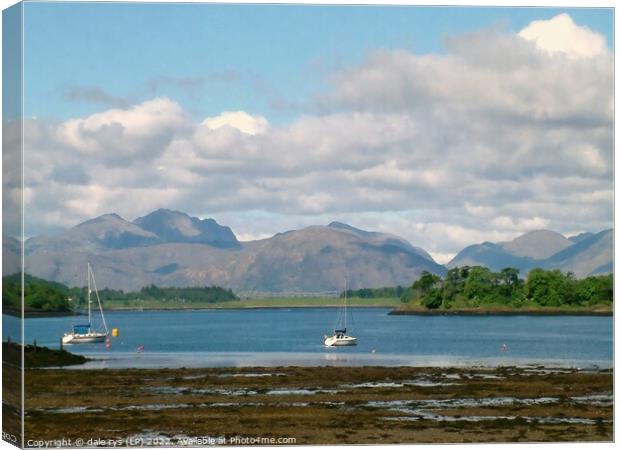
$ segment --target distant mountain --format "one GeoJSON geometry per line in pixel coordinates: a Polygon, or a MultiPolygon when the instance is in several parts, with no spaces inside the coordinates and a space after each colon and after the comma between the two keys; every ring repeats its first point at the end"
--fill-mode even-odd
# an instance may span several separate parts
{"type": "Polygon", "coordinates": [[[532,258],[515,255],[506,249],[500,244],[496,244],[489,242],[480,243],[469,246],[459,252],[446,266],[450,268],[462,266],[484,266],[489,268],[494,271],[498,271],[506,267],[513,267],[518,268],[523,272],[528,270],[533,267],[534,263],[532,258]]]}
{"type": "Polygon", "coordinates": [[[550,230],[536,230],[524,234],[509,242],[501,243],[499,245],[508,252],[513,255],[522,257],[526,257],[538,260],[547,258],[564,249],[572,245],[574,243],[561,234],[550,230]]]}
{"type": "MultiPolygon", "coordinates": [[[[148,284],[183,287],[190,286],[218,285],[239,292],[332,292],[342,290],[345,277],[351,289],[409,285],[425,270],[440,275],[446,273],[446,268],[436,263],[426,251],[395,235],[361,229],[339,222],[279,233],[270,238],[248,242],[238,242],[231,228],[218,224],[214,219],[199,219],[180,212],[161,209],[130,222],[115,214],[106,214],[54,235],[30,238],[25,243],[26,272],[35,276],[73,286],[83,286],[86,280],[85,269],[88,260],[94,265],[99,286],[127,290],[136,290],[148,284]]],[[[464,248],[447,266],[483,265],[497,271],[505,267],[517,267],[523,276],[534,267],[553,268],[573,272],[577,277],[610,272],[613,268],[613,229],[594,234],[586,233],[568,239],[554,231],[542,230],[524,234],[509,242],[475,244],[464,248]]],[[[19,269],[19,243],[6,238],[3,247],[4,273],[19,269]]]]}
{"type": "Polygon", "coordinates": [[[229,228],[218,224],[212,219],[200,220],[179,212],[159,210],[130,222],[114,214],[98,217],[56,235],[29,239],[26,244],[26,271],[33,275],[72,286],[85,284],[85,262],[90,261],[95,269],[99,287],[134,290],[151,283],[162,286],[199,286],[215,284],[239,292],[324,292],[341,290],[346,276],[350,289],[411,284],[424,269],[441,275],[447,270],[435,262],[427,252],[394,235],[362,230],[339,222],[281,233],[267,239],[240,243],[229,228]]]}
{"type": "Polygon", "coordinates": [[[328,227],[344,231],[350,232],[364,239],[373,240],[373,239],[384,242],[389,242],[390,245],[394,245],[415,253],[431,261],[434,261],[430,254],[420,247],[414,247],[407,241],[397,236],[384,233],[365,231],[340,222],[334,221],[329,224],[328,227]]]}
{"type": "Polygon", "coordinates": [[[589,232],[585,232],[577,235],[568,237],[568,239],[575,243],[579,242],[584,239],[585,239],[594,235],[594,233],[589,232]]]}
{"type": "Polygon", "coordinates": [[[18,272],[21,267],[21,246],[19,241],[12,237],[4,235],[2,239],[2,275],[10,275],[18,272]]]}
{"type": "Polygon", "coordinates": [[[26,242],[26,253],[31,254],[35,252],[76,251],[95,252],[108,249],[116,249],[157,244],[162,242],[161,238],[151,232],[147,231],[115,214],[106,214],[87,221],[56,235],[30,238],[26,242]]]}
{"type": "Polygon", "coordinates": [[[531,268],[539,267],[549,269],[559,269],[565,272],[570,271],[579,277],[611,272],[613,267],[613,230],[608,230],[595,234],[586,232],[568,239],[561,234],[548,230],[540,230],[527,233],[509,242],[504,242],[495,244],[488,242],[467,247],[457,254],[448,264],[449,268],[466,265],[481,265],[497,271],[505,267],[517,267],[524,276],[531,268]]]}
{"type": "Polygon", "coordinates": [[[342,290],[345,277],[350,288],[409,285],[425,270],[442,275],[446,269],[413,247],[390,235],[365,231],[330,225],[309,227],[304,229],[280,233],[268,239],[243,244],[243,250],[225,260],[225,265],[230,270],[222,271],[222,265],[186,269],[172,274],[164,279],[174,285],[180,285],[190,279],[194,285],[210,284],[229,285],[241,291],[278,292],[321,292],[342,290]]]}
{"type": "Polygon", "coordinates": [[[164,209],[160,209],[133,221],[137,226],[158,236],[163,242],[176,243],[200,243],[207,244],[219,247],[234,247],[239,245],[238,241],[229,227],[219,225],[214,219],[200,219],[195,217],[191,217],[185,213],[164,209]]]}
{"type": "Polygon", "coordinates": [[[587,236],[579,240],[573,245],[553,255],[545,261],[546,267],[559,269],[565,272],[569,271],[574,273],[578,277],[583,277],[592,274],[598,274],[609,273],[613,271],[613,230],[609,229],[595,234],[591,233],[587,236]]]}

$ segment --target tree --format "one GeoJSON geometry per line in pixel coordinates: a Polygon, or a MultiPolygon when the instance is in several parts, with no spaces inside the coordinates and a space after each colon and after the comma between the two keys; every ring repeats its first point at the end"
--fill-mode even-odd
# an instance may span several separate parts
{"type": "Polygon", "coordinates": [[[455,299],[458,294],[462,293],[466,280],[469,274],[469,267],[466,266],[461,268],[457,267],[449,270],[446,275],[445,279],[442,286],[442,294],[445,306],[447,306],[455,299]]]}
{"type": "Polygon", "coordinates": [[[443,301],[441,290],[437,288],[431,288],[427,293],[424,298],[423,302],[422,302],[424,306],[430,309],[437,309],[442,305],[443,301]]]}
{"type": "Polygon", "coordinates": [[[469,299],[488,300],[493,292],[495,280],[495,276],[488,268],[479,266],[474,266],[469,271],[468,277],[464,285],[463,294],[469,299]]]}
{"type": "Polygon", "coordinates": [[[512,297],[516,291],[522,283],[519,277],[519,269],[510,267],[502,269],[499,275],[500,284],[501,284],[500,290],[501,294],[505,297],[512,297]]]}
{"type": "Polygon", "coordinates": [[[519,278],[519,269],[508,267],[498,272],[494,272],[485,267],[477,266],[471,267],[451,268],[442,279],[426,271],[405,293],[407,301],[415,295],[420,299],[420,304],[432,309],[441,308],[450,308],[453,301],[465,298],[468,306],[477,307],[483,304],[502,303],[520,308],[526,300],[541,306],[583,305],[608,304],[613,302],[613,274],[576,279],[572,272],[563,273],[558,270],[533,269],[525,282],[519,278]]]}
{"type": "Polygon", "coordinates": [[[537,268],[530,271],[526,284],[527,297],[542,306],[559,306],[565,303],[570,303],[567,299],[567,279],[559,270],[547,271],[537,268]]]}
{"type": "Polygon", "coordinates": [[[437,285],[441,281],[440,277],[427,271],[423,271],[419,279],[414,282],[412,286],[413,289],[419,291],[421,295],[425,295],[429,290],[437,285]]]}

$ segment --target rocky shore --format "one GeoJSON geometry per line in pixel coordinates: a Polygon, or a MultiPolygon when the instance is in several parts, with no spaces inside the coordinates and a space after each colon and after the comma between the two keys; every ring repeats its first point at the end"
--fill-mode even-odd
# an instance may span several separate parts
{"type": "Polygon", "coordinates": [[[90,439],[114,440],[116,446],[143,444],[189,445],[204,442],[234,444],[233,439],[266,439],[252,443],[287,444],[359,444],[492,442],[609,441],[613,440],[613,372],[608,370],[549,369],[542,367],[462,368],[362,367],[280,367],[276,368],[143,369],[108,370],[32,369],[26,371],[26,438],[39,440],[68,439],[83,443],[90,439]]]}

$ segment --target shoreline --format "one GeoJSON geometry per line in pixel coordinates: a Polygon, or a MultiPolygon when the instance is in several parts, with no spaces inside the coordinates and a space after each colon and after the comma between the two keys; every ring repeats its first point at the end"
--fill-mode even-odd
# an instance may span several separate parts
{"type": "Polygon", "coordinates": [[[81,365],[94,360],[79,354],[73,353],[63,349],[54,349],[49,347],[32,344],[23,345],[19,343],[5,341],[2,343],[3,357],[3,365],[12,365],[21,368],[22,361],[21,357],[23,354],[23,365],[25,369],[34,368],[58,368],[70,366],[78,367],[81,365]]]}
{"type": "Polygon", "coordinates": [[[128,442],[147,444],[156,439],[158,444],[187,446],[178,436],[219,436],[228,444],[234,436],[293,437],[296,445],[339,444],[379,444],[586,441],[611,441],[613,437],[613,371],[505,367],[494,369],[473,368],[395,367],[281,367],[129,370],[89,371],[67,383],[64,369],[28,370],[26,409],[30,417],[26,424],[26,433],[31,439],[83,438],[85,428],[92,435],[128,442]],[[93,385],[106,387],[104,391],[91,389],[93,385]]]}
{"type": "Polygon", "coordinates": [[[305,367],[310,369],[322,367],[341,368],[381,367],[385,368],[396,367],[422,368],[426,367],[463,369],[472,368],[496,369],[502,367],[542,367],[558,369],[583,369],[598,368],[605,369],[613,367],[613,361],[608,359],[582,358],[539,358],[505,354],[498,351],[498,355],[486,356],[446,355],[414,355],[377,352],[342,352],[332,349],[326,349],[320,352],[216,352],[203,351],[191,352],[179,352],[151,351],[147,350],[141,353],[136,353],[132,351],[84,353],[91,360],[84,364],[66,368],[80,370],[99,370],[150,369],[175,370],[183,368],[194,369],[287,367],[305,367]]]}
{"type": "MultiPolygon", "coordinates": [[[[68,311],[44,311],[24,310],[24,318],[33,318],[56,317],[63,317],[82,316],[86,315],[83,313],[68,311]]],[[[21,318],[22,314],[22,311],[18,309],[8,308],[3,308],[1,313],[17,318],[21,318]]]]}
{"type": "MultiPolygon", "coordinates": [[[[349,308],[356,308],[367,309],[374,308],[391,309],[387,315],[439,316],[517,316],[521,315],[528,316],[614,316],[613,311],[551,309],[547,310],[527,309],[501,310],[457,310],[434,310],[402,309],[394,308],[393,305],[370,304],[368,305],[350,305],[349,308]]],[[[300,305],[261,305],[239,306],[187,307],[159,307],[137,308],[133,307],[121,308],[107,308],[105,312],[142,312],[165,311],[202,311],[225,310],[229,311],[287,309],[326,309],[342,308],[340,304],[326,305],[298,304],[300,305]]],[[[32,311],[25,311],[24,318],[68,317],[77,316],[84,316],[84,313],[74,312],[32,311]]],[[[21,319],[21,311],[5,308],[1,313],[21,319]]]]}
{"type": "Polygon", "coordinates": [[[559,309],[547,310],[525,309],[503,310],[417,310],[395,309],[388,313],[388,315],[403,315],[426,316],[613,316],[613,311],[579,310],[565,310],[559,309]]]}
{"type": "MultiPolygon", "coordinates": [[[[310,305],[307,304],[303,305],[264,305],[232,307],[228,306],[224,307],[189,307],[185,308],[181,307],[163,308],[110,308],[105,311],[109,312],[128,311],[144,312],[151,311],[189,311],[212,310],[246,310],[269,309],[282,309],[323,308],[333,309],[334,308],[342,308],[342,305],[310,305]]],[[[347,306],[350,308],[379,308],[390,309],[394,306],[376,304],[378,305],[363,305],[347,306]]]]}

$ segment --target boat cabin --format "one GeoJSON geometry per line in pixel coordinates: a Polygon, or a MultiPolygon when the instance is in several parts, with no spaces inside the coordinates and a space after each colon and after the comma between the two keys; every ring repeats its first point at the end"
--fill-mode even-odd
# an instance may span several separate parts
{"type": "Polygon", "coordinates": [[[80,335],[87,334],[90,332],[91,326],[90,324],[82,324],[80,325],[75,325],[73,326],[73,330],[74,334],[78,334],[80,335]]]}

